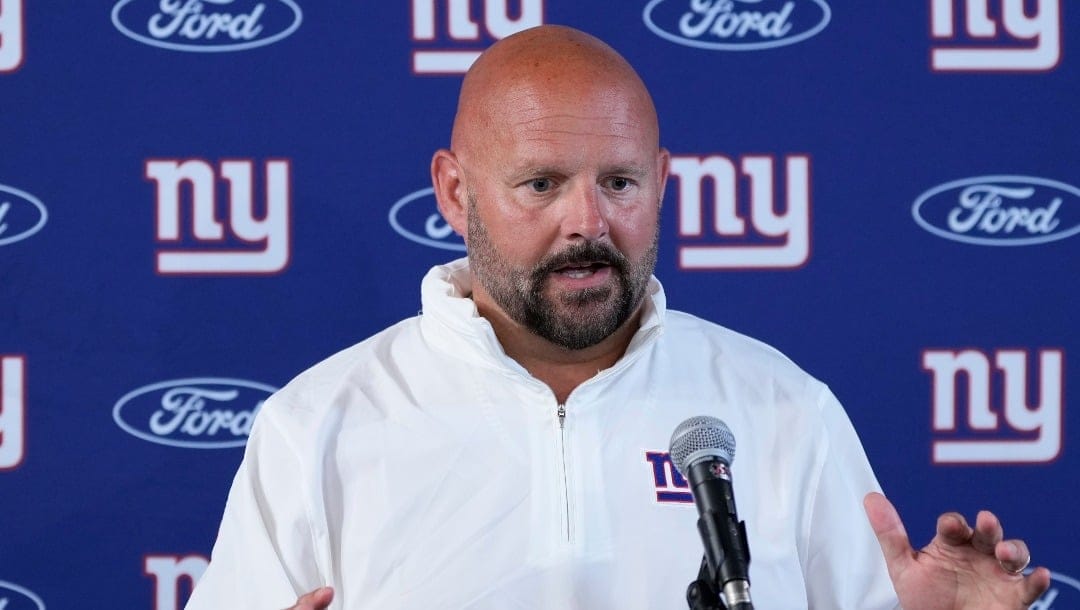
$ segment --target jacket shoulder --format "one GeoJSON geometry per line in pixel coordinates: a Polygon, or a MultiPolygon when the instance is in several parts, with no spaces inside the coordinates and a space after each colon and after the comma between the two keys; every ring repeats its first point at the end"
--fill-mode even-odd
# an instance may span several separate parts
{"type": "Polygon", "coordinates": [[[366,380],[374,378],[378,368],[392,366],[392,361],[403,345],[420,341],[419,318],[411,318],[401,321],[328,357],[300,373],[281,389],[268,399],[260,414],[268,418],[294,420],[321,419],[327,410],[332,408],[347,388],[362,388],[366,380]]]}
{"type": "Polygon", "coordinates": [[[693,370],[750,388],[773,388],[784,393],[811,397],[815,401],[827,392],[827,387],[779,350],[767,343],[726,327],[684,312],[669,310],[666,315],[664,340],[667,344],[667,352],[680,370],[693,370]]]}

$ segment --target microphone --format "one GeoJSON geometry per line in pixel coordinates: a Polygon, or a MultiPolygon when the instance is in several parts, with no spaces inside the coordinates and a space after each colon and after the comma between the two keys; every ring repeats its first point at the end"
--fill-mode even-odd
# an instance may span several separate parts
{"type": "MultiPolygon", "coordinates": [[[[735,440],[727,425],[718,418],[707,416],[696,416],[686,420],[674,430],[670,444],[670,456],[678,471],[688,480],[699,514],[697,525],[705,550],[702,570],[713,593],[721,592],[728,610],[753,610],[748,573],[750,557],[744,522],[738,520],[733,491],[730,468],[734,456],[735,440]]],[[[696,582],[690,586],[692,592],[695,587],[696,582]]]]}

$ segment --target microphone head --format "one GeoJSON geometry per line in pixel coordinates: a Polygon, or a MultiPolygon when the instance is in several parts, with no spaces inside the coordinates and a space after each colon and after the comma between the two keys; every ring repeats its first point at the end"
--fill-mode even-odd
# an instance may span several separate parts
{"type": "Polygon", "coordinates": [[[692,464],[705,457],[715,457],[730,465],[733,461],[735,449],[735,439],[727,425],[720,419],[709,416],[694,416],[677,425],[670,442],[670,457],[681,475],[686,476],[692,464]]]}

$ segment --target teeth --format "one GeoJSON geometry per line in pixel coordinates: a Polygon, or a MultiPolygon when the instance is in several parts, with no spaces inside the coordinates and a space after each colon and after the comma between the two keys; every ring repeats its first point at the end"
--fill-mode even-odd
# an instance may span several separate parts
{"type": "Polygon", "coordinates": [[[567,276],[571,278],[578,279],[587,277],[593,274],[593,270],[586,268],[580,268],[576,269],[568,269],[563,273],[567,276]]]}

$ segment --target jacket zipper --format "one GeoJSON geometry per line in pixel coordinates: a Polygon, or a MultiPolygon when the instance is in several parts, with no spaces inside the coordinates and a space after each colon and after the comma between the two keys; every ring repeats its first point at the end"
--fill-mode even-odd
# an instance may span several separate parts
{"type": "Polygon", "coordinates": [[[565,405],[559,403],[556,413],[558,419],[559,429],[558,439],[559,451],[559,455],[561,462],[562,488],[562,493],[564,501],[564,516],[566,539],[567,543],[572,542],[572,531],[571,526],[572,520],[570,506],[570,494],[568,478],[565,425],[566,413],[565,405]]]}

